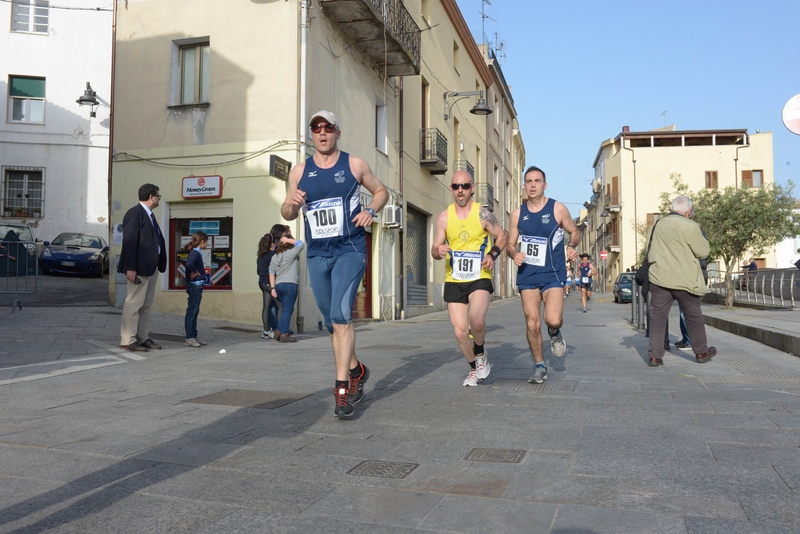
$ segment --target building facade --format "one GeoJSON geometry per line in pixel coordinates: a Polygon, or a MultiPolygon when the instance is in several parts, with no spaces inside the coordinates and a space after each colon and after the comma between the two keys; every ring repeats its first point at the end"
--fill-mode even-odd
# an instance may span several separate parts
{"type": "MultiPolygon", "coordinates": [[[[626,127],[615,137],[602,142],[595,158],[591,200],[586,203],[584,251],[590,253],[598,267],[600,283],[609,288],[619,274],[638,264],[638,253],[646,246],[642,232],[660,217],[660,193],[674,191],[671,175],[679,175],[690,191],[731,186],[759,187],[774,181],[772,132],[749,134],[746,129],[724,130],[676,130],[674,126],[652,131],[632,132],[626,127]],[[600,258],[601,250],[609,255],[604,262],[600,258]]],[[[775,267],[773,250],[760,259],[763,266],[775,267]]]]}
{"type": "MultiPolygon", "coordinates": [[[[368,230],[368,267],[353,310],[356,318],[388,320],[444,309],[441,294],[445,266],[429,259],[434,217],[452,201],[448,180],[455,168],[469,160],[479,182],[486,174],[486,118],[469,113],[473,101],[465,100],[447,109],[453,91],[485,91],[492,83],[491,73],[472,38],[454,0],[376,1],[335,0],[237,3],[230,6],[207,0],[188,3],[147,0],[117,6],[112,221],[116,229],[126,210],[136,203],[136,189],[148,181],[161,187],[162,205],[155,212],[167,234],[170,260],[167,275],[161,278],[154,309],[181,314],[185,306],[180,247],[194,229],[204,228],[212,237],[209,258],[211,285],[203,297],[203,315],[253,324],[260,320],[261,294],[257,281],[255,257],[258,241],[275,223],[284,223],[279,208],[285,197],[287,169],[313,154],[307,123],[313,112],[323,108],[336,113],[342,130],[339,148],[365,159],[390,192],[389,202],[368,230]],[[257,41],[243,40],[241,35],[258,35],[257,41]]],[[[301,258],[297,329],[317,328],[320,318],[301,258]]],[[[119,276],[112,290],[119,306],[124,298],[125,282],[119,276]]],[[[301,218],[290,223],[296,236],[305,235],[301,218]]],[[[515,153],[522,152],[519,132],[515,153]]]]}
{"type": "Polygon", "coordinates": [[[5,96],[3,106],[4,119],[0,124],[0,220],[14,224],[30,224],[37,238],[51,240],[63,231],[78,232],[108,237],[108,177],[109,115],[112,30],[112,9],[96,9],[96,3],[85,0],[63,0],[57,7],[41,0],[17,0],[0,3],[0,20],[7,30],[0,32],[0,49],[4,51],[0,69],[0,91],[5,96]],[[98,104],[81,106],[75,101],[86,91],[98,104]]]}

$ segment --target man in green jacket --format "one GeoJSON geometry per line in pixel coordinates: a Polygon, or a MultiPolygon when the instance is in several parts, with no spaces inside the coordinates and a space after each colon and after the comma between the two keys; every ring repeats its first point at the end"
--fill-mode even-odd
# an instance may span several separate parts
{"type": "Polygon", "coordinates": [[[683,310],[690,339],[697,363],[706,363],[717,353],[716,348],[708,346],[700,300],[705,292],[705,283],[699,260],[709,256],[710,247],[698,224],[692,220],[693,209],[691,199],[685,196],[677,196],[672,203],[672,211],[651,228],[652,240],[648,256],[650,264],[649,275],[651,300],[650,305],[650,344],[648,352],[650,366],[655,367],[663,364],[664,345],[668,316],[674,300],[678,301],[683,310]]]}

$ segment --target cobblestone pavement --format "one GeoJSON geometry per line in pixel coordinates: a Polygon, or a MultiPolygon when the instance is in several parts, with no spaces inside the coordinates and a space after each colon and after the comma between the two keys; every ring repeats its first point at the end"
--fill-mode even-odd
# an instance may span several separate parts
{"type": "MultiPolygon", "coordinates": [[[[594,298],[586,315],[574,296],[565,305],[566,358],[555,359],[546,348],[549,379],[539,387],[526,383],[532,366],[519,299],[496,301],[489,310],[487,344],[492,369],[489,378],[473,389],[460,386],[469,369],[457,349],[446,312],[398,322],[359,325],[358,354],[371,371],[365,398],[349,422],[333,418],[333,360],[327,335],[299,335],[296,345],[260,339],[257,327],[201,320],[200,332],[211,344],[195,350],[180,343],[182,318],[156,313],[153,331],[165,348],[138,356],[119,350],[119,310],[104,308],[0,308],[0,532],[117,533],[199,532],[358,533],[462,532],[467,533],[792,533],[800,531],[800,359],[745,338],[709,327],[709,340],[720,352],[710,363],[699,365],[690,353],[671,350],[660,368],[647,367],[647,338],[629,325],[630,308],[594,298]]],[[[677,313],[670,320],[672,342],[677,340],[677,313]]]]}

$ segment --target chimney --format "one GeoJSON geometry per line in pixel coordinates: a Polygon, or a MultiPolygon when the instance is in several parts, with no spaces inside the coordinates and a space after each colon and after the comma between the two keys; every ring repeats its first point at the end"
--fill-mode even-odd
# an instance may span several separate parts
{"type": "Polygon", "coordinates": [[[628,126],[623,126],[622,129],[622,133],[629,133],[630,131],[630,127],[628,126]]]}

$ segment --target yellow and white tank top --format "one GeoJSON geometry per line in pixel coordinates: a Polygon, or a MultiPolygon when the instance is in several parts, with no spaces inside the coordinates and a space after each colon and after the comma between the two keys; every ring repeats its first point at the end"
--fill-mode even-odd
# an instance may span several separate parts
{"type": "Polygon", "coordinates": [[[491,248],[491,240],[489,234],[483,229],[480,219],[480,205],[473,202],[471,211],[467,218],[463,220],[459,219],[455,210],[455,204],[451,204],[448,208],[448,217],[446,231],[446,238],[451,250],[446,257],[445,282],[470,282],[482,279],[492,279],[491,271],[483,269],[481,265],[484,258],[491,248]]]}

